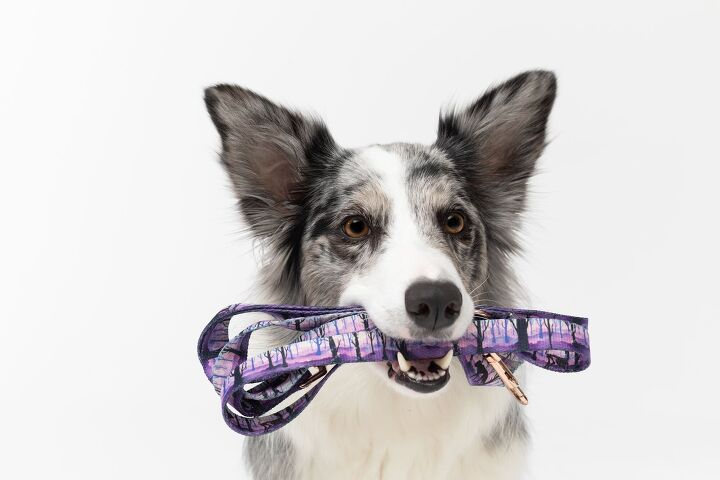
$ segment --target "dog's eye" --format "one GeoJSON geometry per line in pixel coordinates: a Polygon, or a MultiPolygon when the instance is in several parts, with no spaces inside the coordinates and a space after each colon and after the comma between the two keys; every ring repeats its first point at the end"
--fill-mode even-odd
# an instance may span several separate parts
{"type": "Polygon", "coordinates": [[[457,212],[450,212],[444,217],[443,228],[446,233],[453,234],[458,234],[464,230],[465,226],[465,218],[461,213],[457,212]]]}
{"type": "Polygon", "coordinates": [[[348,237],[358,239],[366,236],[369,234],[370,230],[369,226],[367,222],[363,217],[359,216],[353,216],[346,219],[343,224],[343,231],[348,237]]]}

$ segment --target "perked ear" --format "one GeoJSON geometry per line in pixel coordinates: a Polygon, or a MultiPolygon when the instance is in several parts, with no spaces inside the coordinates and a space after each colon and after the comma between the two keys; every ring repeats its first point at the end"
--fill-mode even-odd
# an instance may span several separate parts
{"type": "Polygon", "coordinates": [[[478,196],[486,198],[489,208],[501,209],[505,215],[518,213],[523,210],[527,180],[533,174],[536,161],[544,149],[547,121],[555,99],[556,87],[555,75],[548,71],[530,71],[519,75],[490,90],[465,109],[444,114],[440,119],[436,146],[446,152],[468,178],[478,196]]]}
{"type": "Polygon", "coordinates": [[[238,86],[228,85],[218,85],[205,90],[205,103],[222,140],[222,151],[221,160],[229,175],[239,201],[240,208],[252,232],[257,236],[268,238],[273,236],[282,241],[283,231],[292,228],[292,218],[302,206],[304,192],[303,175],[336,152],[337,147],[323,123],[277,105],[260,95],[238,86]]]}

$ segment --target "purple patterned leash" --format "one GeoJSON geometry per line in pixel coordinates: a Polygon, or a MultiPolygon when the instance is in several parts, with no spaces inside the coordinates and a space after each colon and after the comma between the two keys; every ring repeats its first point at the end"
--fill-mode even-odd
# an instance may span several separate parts
{"type": "Polygon", "coordinates": [[[386,336],[376,327],[361,307],[323,307],[235,304],[220,311],[203,330],[198,343],[198,354],[206,375],[221,396],[222,414],[227,424],[234,430],[244,435],[259,435],[279,429],[300,414],[336,369],[343,363],[394,361],[400,352],[408,361],[438,359],[452,348],[454,356],[458,356],[469,383],[473,385],[507,385],[522,403],[527,403],[511,373],[524,361],[555,372],[575,372],[583,370],[590,365],[588,319],[540,311],[482,306],[476,307],[476,315],[466,333],[457,340],[426,343],[394,339],[386,336]],[[278,327],[299,332],[292,342],[248,358],[248,345],[252,333],[266,327],[278,327]],[[272,315],[275,319],[253,323],[230,341],[228,337],[228,326],[233,316],[250,312],[262,312],[272,315]],[[291,404],[273,413],[267,413],[295,393],[318,381],[314,386],[291,404]],[[247,384],[258,384],[246,390],[247,384]],[[337,365],[327,371],[327,365],[337,365]]]}

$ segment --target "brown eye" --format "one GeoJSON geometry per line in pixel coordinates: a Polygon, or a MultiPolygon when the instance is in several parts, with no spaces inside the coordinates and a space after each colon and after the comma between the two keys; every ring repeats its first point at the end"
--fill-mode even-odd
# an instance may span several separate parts
{"type": "Polygon", "coordinates": [[[445,216],[443,226],[445,232],[451,234],[458,234],[464,230],[465,224],[465,218],[461,213],[457,212],[451,212],[445,216]]]}
{"type": "Polygon", "coordinates": [[[364,237],[368,235],[370,231],[367,221],[363,218],[359,216],[353,216],[346,219],[343,225],[343,231],[348,237],[357,239],[364,237]]]}

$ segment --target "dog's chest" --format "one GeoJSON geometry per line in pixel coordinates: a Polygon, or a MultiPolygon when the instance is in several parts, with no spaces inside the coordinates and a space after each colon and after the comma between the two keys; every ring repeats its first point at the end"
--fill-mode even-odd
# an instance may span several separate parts
{"type": "MultiPolygon", "coordinates": [[[[470,387],[464,382],[451,382],[446,392],[433,398],[421,399],[408,398],[389,389],[380,376],[365,365],[347,365],[337,372],[306,411],[285,429],[294,451],[293,474],[299,479],[338,478],[382,478],[389,479],[478,478],[509,479],[518,478],[522,463],[523,444],[515,438],[508,438],[501,447],[491,450],[486,439],[496,431],[506,415],[510,399],[504,389],[470,387]]],[[[452,365],[451,374],[462,380],[462,372],[458,365],[452,365]]]]}
{"type": "Polygon", "coordinates": [[[419,445],[417,439],[407,439],[414,446],[392,445],[373,446],[360,442],[348,442],[347,437],[337,436],[325,438],[325,445],[319,442],[319,448],[327,448],[330,443],[345,442],[347,447],[339,451],[332,446],[325,452],[298,452],[295,465],[295,478],[303,480],[310,479],[340,478],[361,479],[479,479],[512,480],[520,478],[524,460],[521,445],[512,445],[507,450],[496,456],[485,450],[482,445],[464,446],[464,450],[455,450],[459,446],[451,444],[443,448],[439,439],[426,445],[419,445]]]}

